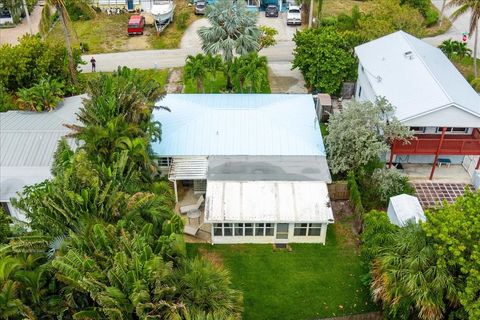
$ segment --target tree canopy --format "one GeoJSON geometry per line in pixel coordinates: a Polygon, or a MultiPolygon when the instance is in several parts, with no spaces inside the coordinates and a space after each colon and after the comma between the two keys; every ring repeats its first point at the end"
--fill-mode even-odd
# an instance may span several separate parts
{"type": "Polygon", "coordinates": [[[326,138],[326,145],[329,162],[332,173],[339,173],[351,170],[355,171],[371,162],[389,150],[389,144],[396,139],[405,141],[412,136],[411,130],[404,126],[395,118],[394,113],[395,108],[384,98],[379,98],[376,102],[364,101],[366,102],[353,101],[347,105],[341,113],[331,115],[328,124],[328,134],[326,138]]]}
{"type": "Polygon", "coordinates": [[[353,52],[353,47],[359,43],[359,39],[354,33],[349,31],[341,32],[333,27],[324,27],[317,29],[309,29],[302,31],[296,33],[293,39],[296,45],[294,52],[293,68],[298,68],[302,73],[308,86],[325,93],[334,94],[339,92],[345,80],[355,81],[357,70],[357,62],[353,52]]]}

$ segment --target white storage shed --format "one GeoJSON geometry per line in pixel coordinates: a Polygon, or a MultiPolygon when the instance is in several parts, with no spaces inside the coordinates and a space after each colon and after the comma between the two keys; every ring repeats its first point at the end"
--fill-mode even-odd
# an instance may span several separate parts
{"type": "Polygon", "coordinates": [[[409,221],[416,223],[420,221],[427,221],[423,210],[417,197],[405,194],[401,194],[390,198],[389,204],[387,212],[391,223],[401,227],[405,226],[409,221]]]}

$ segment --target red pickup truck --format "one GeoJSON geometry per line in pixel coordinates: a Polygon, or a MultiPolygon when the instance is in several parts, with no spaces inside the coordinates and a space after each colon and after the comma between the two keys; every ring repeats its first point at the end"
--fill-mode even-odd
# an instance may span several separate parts
{"type": "Polygon", "coordinates": [[[128,28],[127,30],[129,35],[133,35],[138,34],[142,35],[143,33],[144,28],[145,24],[145,17],[144,17],[140,15],[134,15],[130,17],[128,24],[128,28]]]}

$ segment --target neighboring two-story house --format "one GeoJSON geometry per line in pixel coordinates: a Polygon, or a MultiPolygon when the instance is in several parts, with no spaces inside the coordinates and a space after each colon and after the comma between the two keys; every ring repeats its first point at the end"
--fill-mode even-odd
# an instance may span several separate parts
{"type": "Polygon", "coordinates": [[[475,169],[480,169],[480,96],[473,89],[442,51],[403,31],[399,31],[356,47],[355,52],[359,60],[358,77],[355,96],[356,100],[367,100],[374,101],[379,95],[387,98],[396,108],[396,117],[405,125],[415,131],[415,139],[408,144],[397,142],[392,145],[389,161],[412,163],[433,163],[430,179],[433,178],[434,171],[439,159],[452,164],[462,164],[472,176],[475,169]]]}

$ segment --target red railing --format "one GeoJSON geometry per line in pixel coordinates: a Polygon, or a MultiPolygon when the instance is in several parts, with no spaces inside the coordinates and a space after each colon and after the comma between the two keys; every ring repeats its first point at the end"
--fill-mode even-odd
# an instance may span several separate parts
{"type": "MultiPolygon", "coordinates": [[[[465,136],[457,135],[446,135],[439,153],[441,155],[480,155],[480,132],[478,129],[474,129],[473,134],[465,136]]],[[[404,144],[400,141],[395,142],[392,147],[392,152],[395,154],[406,154],[429,155],[436,154],[440,141],[441,135],[419,134],[415,135],[416,139],[412,139],[409,144],[404,144]]]]}

